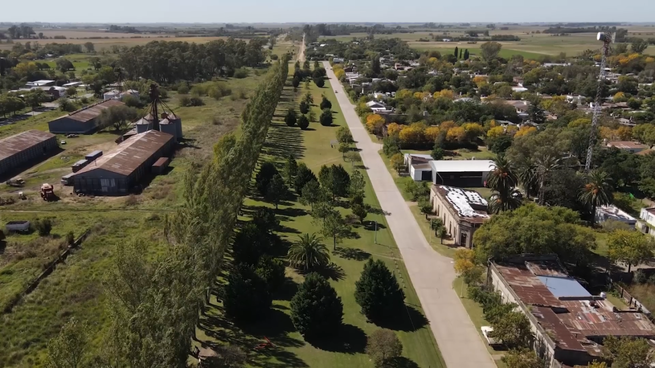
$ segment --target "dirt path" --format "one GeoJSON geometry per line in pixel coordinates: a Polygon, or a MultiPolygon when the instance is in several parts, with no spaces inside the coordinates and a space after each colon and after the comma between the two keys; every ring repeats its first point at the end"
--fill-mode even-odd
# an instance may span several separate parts
{"type": "Polygon", "coordinates": [[[305,61],[305,51],[306,47],[305,40],[305,33],[303,36],[302,44],[301,42],[300,49],[298,55],[298,61],[302,62],[301,63],[305,61]]]}

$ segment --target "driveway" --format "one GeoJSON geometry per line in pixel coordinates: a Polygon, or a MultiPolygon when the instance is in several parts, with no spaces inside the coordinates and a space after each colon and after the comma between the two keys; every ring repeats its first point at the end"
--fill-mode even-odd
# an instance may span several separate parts
{"type": "Polygon", "coordinates": [[[360,153],[368,174],[383,210],[388,213],[387,221],[404,261],[412,283],[417,293],[447,366],[451,368],[496,368],[492,358],[452,286],[456,276],[451,259],[440,255],[428,244],[408,206],[402,196],[378,153],[381,145],[372,142],[342,87],[336,78],[328,63],[324,61],[324,66],[331,81],[332,87],[337,91],[336,96],[360,153]]]}

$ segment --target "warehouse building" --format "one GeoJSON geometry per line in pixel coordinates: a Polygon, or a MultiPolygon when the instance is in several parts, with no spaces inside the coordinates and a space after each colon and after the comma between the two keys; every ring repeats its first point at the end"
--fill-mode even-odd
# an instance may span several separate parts
{"type": "Polygon", "coordinates": [[[120,100],[107,100],[83,108],[49,122],[49,129],[51,133],[58,134],[68,134],[72,133],[79,134],[90,134],[97,130],[99,125],[99,120],[98,118],[103,110],[113,106],[125,105],[120,100]]]}
{"type": "Polygon", "coordinates": [[[47,132],[36,130],[30,130],[6,138],[0,139],[0,176],[27,163],[39,161],[43,159],[59,147],[55,135],[47,132]]]}
{"type": "Polygon", "coordinates": [[[99,195],[124,195],[130,193],[146,177],[152,173],[152,166],[161,158],[172,152],[175,144],[175,137],[170,134],[154,130],[150,130],[145,132],[134,135],[120,144],[112,151],[101,156],[77,172],[72,179],[75,193],[81,193],[99,195]]]}

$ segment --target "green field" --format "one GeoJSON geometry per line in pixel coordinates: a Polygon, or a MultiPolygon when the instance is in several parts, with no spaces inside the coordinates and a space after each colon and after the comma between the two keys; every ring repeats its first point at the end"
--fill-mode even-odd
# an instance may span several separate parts
{"type": "MultiPolygon", "coordinates": [[[[263,367],[372,367],[372,363],[364,353],[367,335],[377,328],[362,315],[354,299],[354,284],[361,272],[366,258],[381,259],[395,272],[406,292],[407,315],[399,316],[395,326],[388,326],[395,329],[404,346],[403,354],[407,359],[407,367],[445,367],[433,336],[423,316],[421,307],[387,225],[371,185],[366,183],[366,201],[375,210],[365,220],[381,223],[375,244],[373,231],[358,225],[353,230],[355,235],[339,244],[337,252],[332,252],[332,261],[338,266],[336,274],[331,282],[344,303],[344,328],[341,335],[323,344],[312,345],[306,342],[294,328],[289,317],[289,301],[298,283],[302,282],[302,276],[291,269],[287,269],[288,289],[275,297],[272,312],[261,321],[248,326],[236,326],[223,318],[221,303],[212,297],[212,307],[205,316],[198,331],[200,342],[219,341],[223,343],[237,344],[245,351],[252,351],[250,366],[263,367]],[[260,352],[252,352],[253,348],[263,341],[266,336],[276,347],[260,352]]],[[[316,122],[310,123],[310,129],[303,131],[296,127],[287,127],[281,120],[287,107],[299,98],[287,88],[266,142],[261,159],[281,163],[291,153],[316,173],[322,165],[342,164],[351,172],[354,163],[343,161],[341,153],[329,146],[339,126],[344,126],[345,122],[328,82],[325,88],[320,89],[312,84],[311,89],[315,103],[320,102],[320,95],[324,94],[333,101],[333,110],[336,114],[334,127],[324,127],[316,122]]],[[[314,224],[307,208],[294,200],[281,204],[277,213],[280,217],[282,230],[280,234],[285,241],[293,243],[299,233],[319,232],[319,227],[314,224]]],[[[246,212],[258,206],[273,206],[250,197],[245,203],[246,212]]],[[[345,215],[351,212],[340,206],[339,210],[345,215]]],[[[315,114],[319,115],[320,109],[314,105],[315,114]]],[[[332,249],[329,239],[325,243],[332,249]]]]}

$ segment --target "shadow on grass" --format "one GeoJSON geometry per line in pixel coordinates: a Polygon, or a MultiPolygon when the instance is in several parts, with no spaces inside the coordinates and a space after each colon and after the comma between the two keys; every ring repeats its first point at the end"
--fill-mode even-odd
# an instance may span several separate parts
{"type": "Polygon", "coordinates": [[[419,368],[419,365],[413,361],[405,357],[397,357],[386,360],[384,363],[384,367],[387,368],[419,368]]]}
{"type": "Polygon", "coordinates": [[[367,337],[364,331],[360,328],[353,325],[343,324],[335,335],[318,338],[311,338],[306,342],[319,349],[332,352],[338,352],[350,354],[364,353],[367,341],[367,337]]]}
{"type": "Polygon", "coordinates": [[[424,315],[412,306],[406,304],[404,313],[403,313],[396,318],[383,320],[378,320],[372,321],[378,326],[392,330],[410,332],[416,331],[424,327],[428,324],[428,321],[424,315]]]}
{"type": "Polygon", "coordinates": [[[348,248],[338,247],[333,253],[342,258],[350,260],[364,261],[370,258],[371,254],[367,252],[357,248],[348,248]]]}
{"type": "Polygon", "coordinates": [[[301,270],[297,270],[300,274],[305,275],[312,273],[316,273],[328,279],[336,281],[342,280],[345,276],[345,273],[342,267],[334,263],[331,263],[326,266],[321,268],[317,268],[305,271],[301,270]]]}
{"type": "MultiPolygon", "coordinates": [[[[278,216],[293,217],[297,217],[306,215],[308,213],[303,209],[291,207],[287,207],[289,208],[282,208],[275,210],[275,214],[278,216]]],[[[286,219],[280,218],[278,219],[282,222],[287,220],[286,219]]]]}
{"type": "Polygon", "coordinates": [[[274,294],[274,298],[277,300],[291,300],[296,293],[298,289],[298,284],[291,279],[286,277],[285,281],[279,289],[274,294]]]}
{"type": "MultiPolygon", "coordinates": [[[[366,221],[365,226],[364,224],[364,229],[372,231],[375,231],[376,229],[376,223],[373,221],[366,221]]],[[[378,222],[377,225],[377,230],[387,229],[386,228],[386,226],[378,222]]]]}

